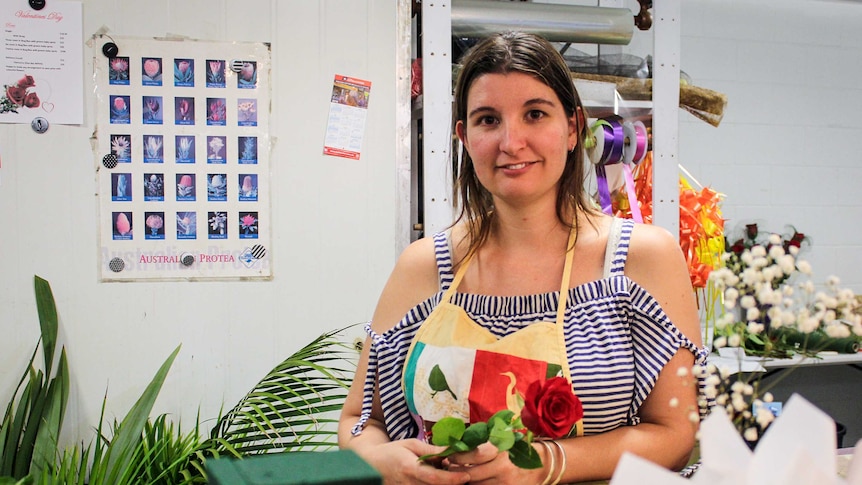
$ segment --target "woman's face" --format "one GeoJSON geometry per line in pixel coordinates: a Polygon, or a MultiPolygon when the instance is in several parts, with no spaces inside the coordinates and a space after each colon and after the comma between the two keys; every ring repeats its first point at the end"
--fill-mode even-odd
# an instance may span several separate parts
{"type": "Polygon", "coordinates": [[[568,151],[575,145],[577,138],[575,120],[567,116],[557,95],[550,87],[530,75],[519,73],[486,74],[474,79],[467,93],[466,120],[457,122],[456,131],[472,160],[478,180],[494,196],[495,205],[531,203],[548,199],[553,203],[556,197],[557,185],[565,166],[568,151]]]}

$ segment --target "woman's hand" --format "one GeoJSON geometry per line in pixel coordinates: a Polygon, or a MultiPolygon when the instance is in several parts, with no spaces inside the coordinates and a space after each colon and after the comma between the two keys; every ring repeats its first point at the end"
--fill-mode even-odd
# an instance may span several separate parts
{"type": "Polygon", "coordinates": [[[460,485],[471,481],[471,475],[462,470],[447,470],[440,467],[443,461],[431,462],[420,461],[418,457],[427,454],[439,453],[446,448],[424,443],[416,439],[406,439],[382,444],[362,449],[361,457],[379,472],[383,476],[385,485],[415,484],[440,485],[460,485]]]}
{"type": "Polygon", "coordinates": [[[466,471],[470,478],[470,485],[489,484],[502,484],[530,485],[542,483],[547,474],[547,458],[542,452],[541,447],[537,449],[546,467],[535,469],[522,469],[511,463],[507,452],[500,452],[492,443],[484,443],[475,449],[468,452],[452,454],[447,459],[449,471],[466,471]]]}

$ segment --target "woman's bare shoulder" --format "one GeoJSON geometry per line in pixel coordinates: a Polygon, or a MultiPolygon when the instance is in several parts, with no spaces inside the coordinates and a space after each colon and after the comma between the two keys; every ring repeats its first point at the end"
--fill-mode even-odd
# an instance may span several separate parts
{"type": "Polygon", "coordinates": [[[682,275],[687,275],[687,266],[677,239],[672,236],[669,231],[661,227],[647,224],[635,224],[631,235],[626,266],[626,274],[650,291],[656,286],[664,286],[667,282],[669,277],[673,281],[680,281],[682,275]]]}
{"type": "Polygon", "coordinates": [[[675,254],[680,252],[680,247],[677,239],[666,229],[662,227],[649,224],[635,224],[632,232],[631,243],[629,250],[630,257],[640,258],[644,257],[648,260],[653,259],[648,256],[666,256],[675,254]]]}
{"type": "Polygon", "coordinates": [[[434,247],[435,243],[433,237],[423,237],[409,244],[402,252],[399,256],[398,263],[410,265],[419,264],[435,264],[434,251],[434,247]]]}
{"type": "Polygon", "coordinates": [[[695,300],[686,260],[678,241],[668,230],[658,226],[643,224],[636,224],[632,234],[626,266],[626,274],[652,295],[659,303],[674,323],[691,339],[696,342],[701,341],[695,300]]]}
{"type": "Polygon", "coordinates": [[[428,237],[412,242],[400,255],[379,299],[372,323],[372,328],[377,332],[382,332],[391,328],[413,307],[432,296],[439,291],[439,283],[438,272],[435,254],[435,246],[433,238],[428,237]]]}

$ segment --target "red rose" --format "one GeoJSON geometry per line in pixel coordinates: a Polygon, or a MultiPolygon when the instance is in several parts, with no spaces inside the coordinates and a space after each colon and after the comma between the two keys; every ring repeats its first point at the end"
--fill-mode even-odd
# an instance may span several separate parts
{"type": "Polygon", "coordinates": [[[747,224],[746,227],[746,234],[748,238],[753,240],[757,237],[759,230],[758,231],[758,226],[755,222],[755,224],[747,224]]]}
{"type": "Polygon", "coordinates": [[[738,255],[741,255],[745,248],[744,244],[742,239],[738,239],[731,247],[731,251],[738,255]]]}
{"type": "Polygon", "coordinates": [[[6,92],[6,96],[13,104],[17,105],[21,105],[26,95],[26,89],[15,86],[8,86],[6,92]]]}
{"type": "Polygon", "coordinates": [[[524,425],[538,436],[555,439],[567,436],[575,424],[582,419],[584,414],[582,403],[572,390],[571,384],[564,377],[555,377],[543,382],[539,381],[534,382],[528,387],[525,398],[525,404],[520,416],[524,425]]]}
{"type": "Polygon", "coordinates": [[[32,93],[28,93],[24,99],[23,104],[25,106],[28,108],[36,108],[40,106],[40,100],[35,92],[30,92],[32,93]]]}
{"type": "Polygon", "coordinates": [[[17,86],[21,88],[26,88],[30,87],[35,86],[35,82],[34,78],[30,75],[26,75],[20,79],[17,83],[17,86]]]}

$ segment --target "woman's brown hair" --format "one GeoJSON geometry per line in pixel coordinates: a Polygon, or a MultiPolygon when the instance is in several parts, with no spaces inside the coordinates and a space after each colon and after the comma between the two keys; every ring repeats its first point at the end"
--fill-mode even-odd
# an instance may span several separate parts
{"type": "MultiPolygon", "coordinates": [[[[516,72],[531,75],[548,86],[556,93],[568,117],[577,116],[577,146],[568,155],[563,173],[558,183],[556,214],[561,223],[569,227],[578,227],[579,222],[576,216],[579,210],[589,213],[594,212],[582,187],[587,173],[584,165],[583,142],[586,129],[581,101],[573,83],[570,72],[561,54],[546,40],[536,35],[519,32],[505,32],[482,40],[468,51],[461,60],[461,67],[455,86],[454,113],[455,121],[466,122],[467,96],[472,83],[481,76],[487,74],[504,74],[516,72]]],[[[461,202],[461,210],[456,222],[465,221],[467,226],[468,254],[475,252],[488,238],[493,218],[493,200],[491,194],[479,183],[470,155],[462,149],[454,197],[461,202]]]]}

